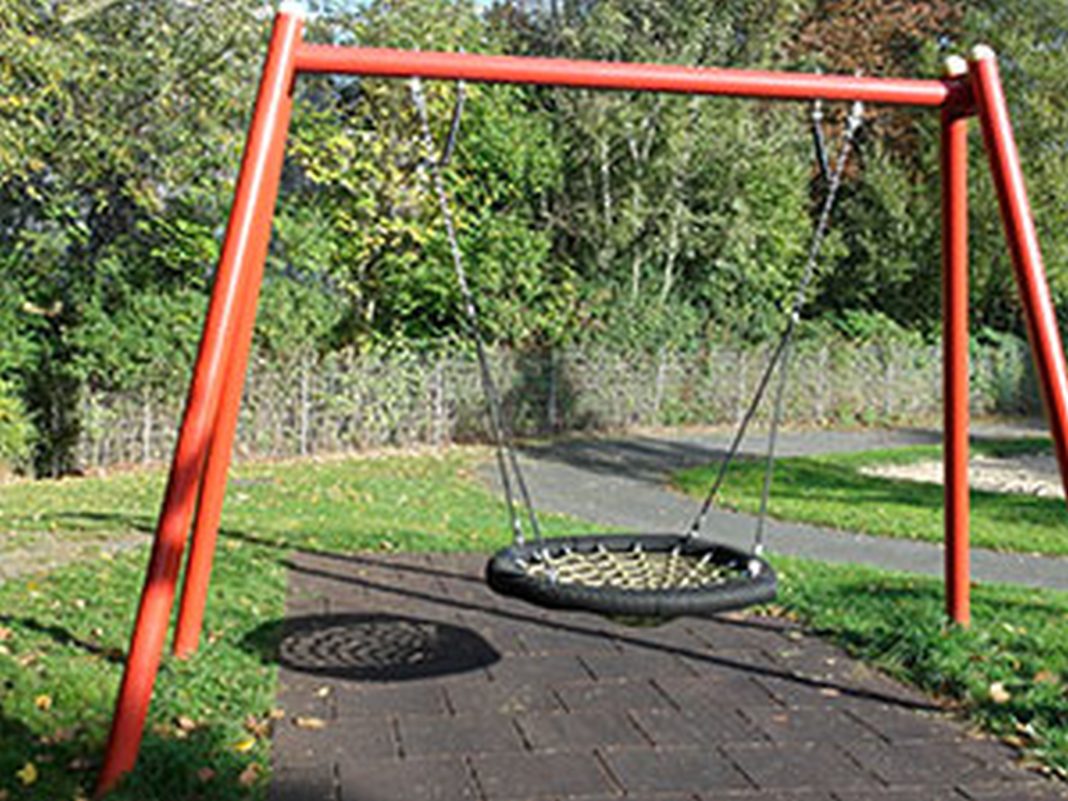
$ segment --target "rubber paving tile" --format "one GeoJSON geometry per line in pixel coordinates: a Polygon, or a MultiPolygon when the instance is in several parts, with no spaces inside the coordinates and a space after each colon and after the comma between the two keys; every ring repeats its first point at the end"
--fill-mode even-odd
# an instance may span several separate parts
{"type": "Polygon", "coordinates": [[[291,559],[287,613],[277,653],[281,673],[278,706],[286,713],[274,729],[272,801],[836,801],[1054,801],[1068,798],[1065,785],[1022,768],[1008,747],[979,738],[927,700],[784,621],[736,614],[710,619],[680,619],[655,628],[628,627],[582,613],[552,613],[495,596],[482,582],[483,558],[476,555],[336,555],[299,554],[291,559]]]}

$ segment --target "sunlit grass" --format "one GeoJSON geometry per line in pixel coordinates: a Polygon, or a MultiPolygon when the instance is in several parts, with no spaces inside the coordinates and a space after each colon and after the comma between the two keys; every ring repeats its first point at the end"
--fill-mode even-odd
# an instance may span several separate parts
{"type": "MultiPolygon", "coordinates": [[[[776,461],[770,507],[772,517],[885,536],[939,542],[943,537],[943,491],[940,485],[863,475],[861,468],[880,465],[910,463],[940,459],[941,452],[938,446],[915,446],[855,453],[783,458],[776,461]]],[[[972,491],[971,541],[976,546],[1005,551],[1068,555],[1068,515],[1064,500],[1013,494],[972,491]]],[[[732,465],[718,499],[721,506],[747,512],[758,511],[764,471],[764,461],[744,460],[732,465]]],[[[977,443],[972,451],[995,455],[1043,452],[1050,448],[1047,440],[1015,440],[977,443]]],[[[705,493],[719,465],[706,465],[682,471],[674,475],[675,486],[699,498],[705,493]]]]}

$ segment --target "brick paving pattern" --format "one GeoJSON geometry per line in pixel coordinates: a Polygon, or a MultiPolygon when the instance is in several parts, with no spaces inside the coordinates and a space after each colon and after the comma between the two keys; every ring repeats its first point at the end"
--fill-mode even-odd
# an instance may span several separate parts
{"type": "Polygon", "coordinates": [[[891,681],[785,621],[741,616],[678,620],[659,627],[627,627],[591,615],[552,613],[494,595],[482,582],[482,555],[300,555],[292,560],[286,625],[277,656],[281,664],[279,706],[286,712],[274,734],[272,801],[933,801],[1050,801],[1068,798],[1064,785],[1018,767],[1013,749],[970,733],[914,691],[891,681]]]}

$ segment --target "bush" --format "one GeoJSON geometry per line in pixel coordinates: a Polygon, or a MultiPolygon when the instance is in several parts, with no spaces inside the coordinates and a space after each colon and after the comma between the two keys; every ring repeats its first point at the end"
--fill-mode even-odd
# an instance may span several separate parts
{"type": "Polygon", "coordinates": [[[15,393],[11,385],[0,380],[0,476],[6,473],[23,470],[28,463],[31,455],[34,429],[28,418],[20,398],[15,393]]]}

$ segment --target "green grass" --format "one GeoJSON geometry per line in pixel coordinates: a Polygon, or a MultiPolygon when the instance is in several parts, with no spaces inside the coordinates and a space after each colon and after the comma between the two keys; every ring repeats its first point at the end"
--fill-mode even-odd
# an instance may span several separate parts
{"type": "Polygon", "coordinates": [[[942,584],[938,579],[882,571],[867,567],[823,563],[780,557],[773,560],[781,582],[778,602],[790,614],[860,658],[946,702],[976,724],[1021,748],[1029,761],[1068,779],[1068,593],[1021,587],[978,585],[972,588],[972,626],[967,630],[944,624],[942,584]],[[1008,698],[991,688],[1000,682],[1008,698]]]}
{"type": "MultiPolygon", "coordinates": [[[[263,797],[270,744],[263,736],[250,736],[245,720],[264,721],[273,706],[276,672],[248,644],[249,635],[283,616],[285,554],[298,547],[332,551],[451,550],[490,551],[506,539],[501,504],[471,479],[473,455],[456,451],[445,456],[249,466],[240,469],[228,501],[205,629],[210,644],[187,662],[164,660],[137,769],[115,797],[129,799],[222,799],[263,797]]],[[[975,626],[966,632],[943,628],[939,582],[891,575],[870,569],[776,560],[783,577],[782,606],[867,659],[958,704],[963,711],[992,730],[1018,738],[1035,758],[1060,771],[1068,770],[1068,594],[980,586],[974,593],[975,626]],[[993,703],[988,687],[1003,681],[1012,696],[1008,703],[993,703]]],[[[73,799],[89,791],[103,745],[144,568],[146,550],[140,549],[0,585],[0,789],[11,798],[73,799]],[[33,763],[37,781],[25,787],[17,773],[33,763]]],[[[109,478],[0,486],[0,531],[45,530],[60,538],[142,531],[152,524],[163,480],[159,474],[129,474],[109,478]]],[[[584,528],[561,519],[548,519],[550,534],[584,528]]]]}
{"type": "MultiPolygon", "coordinates": [[[[911,463],[942,458],[938,446],[916,446],[854,453],[777,459],[769,510],[773,517],[878,535],[939,542],[943,539],[942,490],[940,485],[862,475],[860,469],[868,466],[911,463]]],[[[1004,551],[1068,556],[1068,521],[1063,500],[1022,495],[972,491],[971,542],[976,546],[1004,551]]],[[[758,510],[764,470],[763,460],[742,460],[732,465],[717,502],[724,507],[752,513],[758,510]]],[[[1049,451],[1048,440],[1031,439],[974,443],[972,451],[996,456],[1049,451]]],[[[719,464],[686,469],[673,476],[675,486],[696,497],[704,496],[719,464]]]]}

